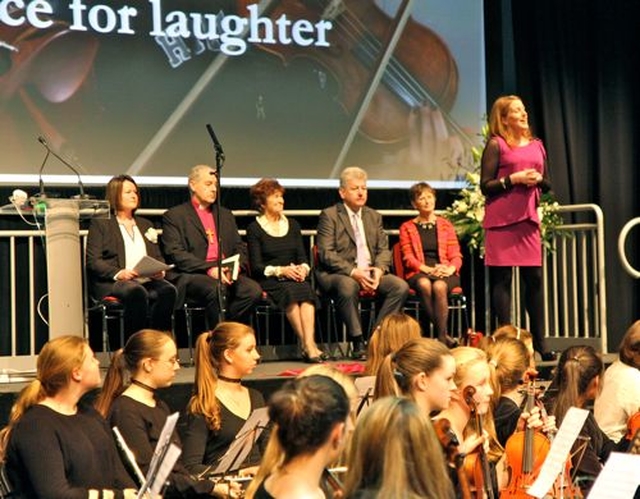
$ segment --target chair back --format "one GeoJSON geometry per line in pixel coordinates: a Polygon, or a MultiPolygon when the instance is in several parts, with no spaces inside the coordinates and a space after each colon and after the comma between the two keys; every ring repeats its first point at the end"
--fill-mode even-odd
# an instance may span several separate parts
{"type": "Polygon", "coordinates": [[[392,261],[394,274],[398,277],[404,280],[405,276],[404,268],[402,260],[401,247],[399,242],[396,242],[392,247],[392,261]]]}

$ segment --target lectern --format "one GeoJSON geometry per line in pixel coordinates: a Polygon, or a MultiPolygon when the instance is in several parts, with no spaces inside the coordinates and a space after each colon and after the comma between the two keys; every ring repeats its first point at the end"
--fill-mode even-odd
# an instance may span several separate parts
{"type": "Polygon", "coordinates": [[[79,219],[110,217],[109,204],[107,200],[42,198],[37,200],[34,209],[37,215],[44,215],[45,222],[49,317],[49,339],[64,335],[74,335],[83,336],[84,328],[82,262],[82,256],[79,233],[79,219]]]}

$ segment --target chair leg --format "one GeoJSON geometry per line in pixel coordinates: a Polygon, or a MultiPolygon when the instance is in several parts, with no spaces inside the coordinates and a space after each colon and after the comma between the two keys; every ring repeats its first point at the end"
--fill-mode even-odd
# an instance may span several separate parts
{"type": "Polygon", "coordinates": [[[345,358],[346,354],[342,348],[341,343],[341,339],[338,330],[338,321],[337,314],[333,300],[327,301],[327,317],[328,339],[329,343],[330,353],[334,358],[337,357],[333,354],[333,350],[331,349],[331,345],[332,335],[335,340],[334,344],[336,348],[339,353],[339,358],[345,358]]]}
{"type": "Polygon", "coordinates": [[[194,364],[193,354],[193,350],[192,335],[193,330],[192,311],[186,307],[184,309],[185,316],[187,337],[189,353],[189,364],[192,365],[194,364]]]}
{"type": "Polygon", "coordinates": [[[102,305],[101,308],[102,337],[103,352],[111,353],[110,345],[108,331],[108,323],[106,306],[102,305]]]}
{"type": "Polygon", "coordinates": [[[120,348],[124,348],[125,344],[125,329],[124,316],[124,312],[120,312],[119,315],[119,322],[120,344],[120,348]]]}

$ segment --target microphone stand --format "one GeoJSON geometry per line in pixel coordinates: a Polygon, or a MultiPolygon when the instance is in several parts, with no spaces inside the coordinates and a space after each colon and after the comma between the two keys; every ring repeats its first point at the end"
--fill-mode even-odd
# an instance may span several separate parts
{"type": "MultiPolygon", "coordinates": [[[[77,169],[73,166],[66,160],[50,148],[49,144],[44,137],[40,136],[39,135],[38,140],[47,150],[47,155],[45,158],[45,162],[48,157],[49,153],[55,157],[71,170],[77,177],[80,194],[78,196],[74,196],[74,198],[79,199],[89,199],[90,197],[85,192],[83,183],[80,175],[77,169]]],[[[44,191],[41,178],[42,170],[44,166],[44,161],[39,172],[41,187],[41,192],[44,191]]]]}
{"type": "Polygon", "coordinates": [[[218,266],[217,264],[219,285],[218,294],[218,305],[219,321],[225,321],[226,303],[226,292],[225,285],[222,280],[222,274],[223,268],[222,263],[223,257],[221,231],[221,174],[225,160],[225,156],[221,145],[211,125],[207,123],[206,127],[214,146],[216,165],[215,173],[217,185],[217,194],[215,204],[217,205],[215,225],[216,223],[216,234],[218,249],[218,266]]]}

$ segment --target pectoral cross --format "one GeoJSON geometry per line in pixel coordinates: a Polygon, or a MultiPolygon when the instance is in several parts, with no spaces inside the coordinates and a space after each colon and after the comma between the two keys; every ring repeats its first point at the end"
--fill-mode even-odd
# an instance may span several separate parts
{"type": "Polygon", "coordinates": [[[205,233],[206,233],[208,240],[209,244],[213,244],[215,241],[215,231],[212,229],[206,229],[205,233]]]}

